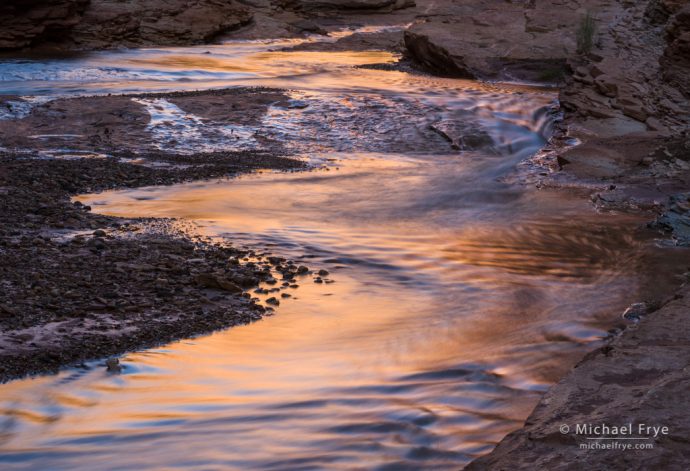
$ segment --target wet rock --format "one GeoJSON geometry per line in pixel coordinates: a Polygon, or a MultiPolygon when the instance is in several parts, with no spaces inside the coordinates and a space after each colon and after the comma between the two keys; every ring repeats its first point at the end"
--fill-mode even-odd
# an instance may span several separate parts
{"type": "Polygon", "coordinates": [[[96,250],[103,250],[107,248],[107,244],[105,240],[99,237],[94,237],[88,241],[87,245],[92,248],[96,250]]]}
{"type": "Polygon", "coordinates": [[[483,149],[493,151],[493,141],[487,133],[471,122],[454,120],[443,120],[430,125],[430,129],[438,134],[451,143],[451,147],[456,150],[463,151],[467,151],[483,149]]]}
{"type": "Polygon", "coordinates": [[[329,275],[329,272],[327,271],[328,270],[322,269],[318,271],[318,275],[323,277],[329,275]]]}
{"type": "Polygon", "coordinates": [[[277,306],[281,303],[280,302],[276,297],[271,297],[266,300],[267,305],[268,304],[277,306]]]}
{"type": "Polygon", "coordinates": [[[106,370],[110,373],[121,373],[123,369],[121,365],[120,364],[119,359],[115,358],[111,358],[107,360],[106,361],[106,370]]]}
{"type": "Polygon", "coordinates": [[[589,469],[645,470],[650,469],[687,469],[687,453],[678,450],[676,444],[686,436],[690,426],[687,411],[690,407],[687,392],[690,385],[687,369],[690,303],[690,289],[684,287],[675,300],[666,304],[652,315],[644,317],[638,327],[632,326],[617,336],[610,338],[604,346],[590,353],[544,394],[522,428],[506,436],[492,452],[477,459],[464,469],[471,471],[529,469],[567,470],[572,468],[571,462],[585,458],[589,469]],[[643,424],[658,423],[668,427],[668,434],[647,440],[655,446],[639,450],[628,450],[627,457],[623,458],[620,450],[600,448],[587,452],[578,445],[588,440],[572,431],[576,424],[590,423],[593,419],[598,424],[643,424]]]}
{"type": "Polygon", "coordinates": [[[207,274],[205,273],[197,275],[195,280],[198,285],[205,288],[209,288],[214,289],[219,288],[214,274],[207,274]]]}
{"type": "Polygon", "coordinates": [[[217,277],[216,280],[220,289],[235,294],[243,292],[242,288],[225,278],[217,277]]]}
{"type": "Polygon", "coordinates": [[[223,290],[235,294],[242,293],[243,289],[230,280],[222,276],[214,274],[203,273],[196,276],[196,283],[200,286],[206,288],[223,290]]]}
{"type": "Polygon", "coordinates": [[[690,246],[690,193],[686,193],[672,196],[669,200],[668,209],[651,224],[650,226],[671,235],[678,245],[683,246],[690,246]]]}
{"type": "Polygon", "coordinates": [[[630,321],[635,322],[639,322],[642,317],[648,313],[649,309],[646,303],[634,303],[625,310],[622,317],[630,321]]]}

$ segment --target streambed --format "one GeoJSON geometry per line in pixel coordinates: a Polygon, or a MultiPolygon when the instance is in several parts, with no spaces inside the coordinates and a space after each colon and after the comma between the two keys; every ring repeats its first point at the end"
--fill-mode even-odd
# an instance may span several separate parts
{"type": "Polygon", "coordinates": [[[200,47],[108,52],[61,60],[0,62],[0,79],[9,93],[36,98],[256,85],[289,89],[290,102],[273,104],[259,123],[247,128],[200,118],[165,101],[139,100],[150,114],[148,131],[156,148],[170,152],[256,148],[269,139],[319,168],[308,173],[263,172],[234,179],[115,191],[76,197],[96,211],[122,217],[174,217],[193,222],[197,232],[244,246],[264,249],[328,272],[329,284],[302,278],[297,289],[287,288],[275,315],[254,324],[123,356],[121,375],[110,375],[97,363],[57,374],[0,385],[0,462],[4,468],[88,469],[101,468],[348,469],[360,467],[390,469],[453,469],[490,450],[505,434],[519,427],[541,394],[617,324],[626,306],[653,293],[651,259],[665,256],[642,227],[644,215],[597,213],[582,195],[509,183],[518,163],[539,151],[550,131],[554,92],[531,87],[489,85],[358,66],[394,61],[394,55],[381,52],[324,53],[279,51],[284,42],[260,41],[200,47]]]}

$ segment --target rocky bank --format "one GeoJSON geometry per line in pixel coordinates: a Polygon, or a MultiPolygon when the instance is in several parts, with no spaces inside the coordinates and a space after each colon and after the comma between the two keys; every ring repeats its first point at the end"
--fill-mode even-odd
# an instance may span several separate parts
{"type": "MultiPolygon", "coordinates": [[[[263,252],[244,249],[188,235],[185,226],[179,222],[156,219],[125,220],[92,214],[89,207],[71,200],[71,196],[114,188],[172,184],[193,180],[231,176],[256,169],[303,169],[304,163],[264,152],[222,152],[179,155],[147,149],[146,119],[135,119],[143,113],[131,97],[66,98],[58,104],[38,106],[29,117],[2,122],[7,136],[14,134],[20,138],[13,151],[0,151],[0,355],[0,382],[32,373],[55,371],[60,367],[256,320],[271,311],[250,294],[261,282],[276,291],[295,288],[300,279],[311,275],[307,268],[263,252]],[[34,130],[50,125],[58,136],[70,130],[64,127],[81,126],[81,137],[75,141],[94,156],[41,156],[39,152],[53,144],[34,140],[33,146],[22,125],[34,130]],[[116,151],[118,156],[100,157],[97,153],[116,151]],[[56,112],[66,113],[66,119],[56,119],[56,112]],[[104,116],[116,117],[104,124],[104,116]]],[[[257,119],[270,103],[284,96],[279,91],[259,89],[182,93],[164,95],[182,106],[193,96],[195,105],[211,100],[223,100],[224,116],[214,115],[214,120],[257,119]],[[238,100],[246,104],[232,106],[238,100]]],[[[162,95],[142,95],[151,99],[162,95]]]]}
{"type": "MultiPolygon", "coordinates": [[[[591,190],[593,203],[600,211],[648,209],[660,214],[651,224],[669,235],[678,246],[690,244],[690,81],[690,3],[686,0],[439,0],[435,1],[349,0],[188,0],[119,2],[112,0],[11,0],[0,5],[0,45],[1,49],[44,48],[83,49],[154,44],[194,44],[222,37],[257,38],[325,33],[344,24],[407,24],[406,31],[303,46],[308,49],[350,47],[397,49],[402,46],[411,63],[435,74],[485,80],[526,81],[559,87],[563,118],[550,144],[530,162],[521,179],[538,186],[575,186],[591,190]]],[[[122,221],[92,215],[67,200],[70,194],[120,185],[158,184],[242,170],[237,157],[203,155],[193,170],[159,170],[111,161],[29,161],[18,155],[3,155],[0,165],[0,195],[5,203],[1,250],[15,258],[2,277],[10,282],[0,301],[0,320],[8,333],[2,338],[4,378],[54,367],[87,356],[101,356],[145,344],[256,318],[261,311],[241,294],[222,293],[222,285],[244,269],[257,281],[256,266],[228,264],[245,256],[231,247],[199,245],[172,231],[155,232],[147,221],[122,221]],[[55,280],[66,275],[75,288],[90,293],[83,305],[53,294],[55,280]],[[177,293],[191,294],[199,314],[192,317],[177,293]],[[88,347],[81,352],[68,336],[51,337],[60,332],[87,332],[76,337],[88,347]],[[149,336],[136,328],[151,322],[162,327],[149,336]],[[51,338],[66,342],[65,354],[51,347],[51,338]],[[68,237],[53,231],[87,231],[68,237]],[[37,315],[25,316],[28,305],[37,315]],[[118,288],[104,287],[111,279],[118,288]],[[192,328],[180,328],[192,319],[192,328]]],[[[472,463],[468,469],[686,469],[690,420],[685,412],[690,362],[686,328],[689,312],[686,287],[660,309],[644,308],[641,320],[582,361],[543,398],[522,429],[507,436],[491,454],[472,463]],[[670,433],[654,441],[654,448],[630,453],[579,449],[582,437],[561,433],[558,426],[580,423],[626,424],[632,422],[669,426],[670,433]]],[[[113,150],[136,134],[143,110],[112,96],[97,102],[58,102],[44,113],[45,134],[57,134],[49,117],[57,112],[69,117],[94,140],[88,146],[113,150]],[[115,118],[106,126],[78,121],[89,106],[107,107],[115,118]]],[[[27,122],[23,134],[0,127],[0,133],[19,147],[28,144],[26,133],[38,124],[27,122]]],[[[296,164],[270,159],[262,164],[270,167],[296,164]]]]}
{"type": "Polygon", "coordinates": [[[690,312],[690,289],[685,287],[661,309],[649,315],[601,348],[589,354],[561,381],[547,392],[521,429],[508,435],[491,454],[474,461],[465,470],[504,470],[527,469],[570,470],[575,469],[612,470],[685,470],[688,465],[690,423],[687,412],[690,407],[688,392],[690,385],[690,335],[688,331],[690,312]],[[632,425],[630,434],[606,434],[623,438],[619,440],[593,440],[603,435],[595,433],[577,433],[577,424],[620,426],[632,425]],[[648,434],[644,427],[640,432],[640,424],[646,426],[667,427],[667,433],[648,434]],[[646,447],[626,450],[612,447],[616,444],[646,447]]]}
{"type": "MultiPolygon", "coordinates": [[[[428,17],[406,30],[405,41],[409,57],[426,70],[443,75],[490,80],[526,81],[558,85],[563,118],[550,144],[524,167],[530,174],[525,180],[540,187],[577,187],[591,189],[593,202],[599,211],[655,210],[660,217],[649,224],[669,234],[676,245],[688,246],[690,165],[690,104],[688,97],[690,2],[679,0],[626,1],[622,0],[539,0],[531,1],[459,2],[442,11],[431,10],[428,17]]],[[[686,329],[690,314],[687,286],[658,311],[642,305],[643,320],[610,339],[605,346],[583,359],[573,371],[547,393],[522,428],[506,437],[493,452],[467,466],[471,470],[557,469],[687,469],[689,423],[684,396],[690,382],[690,357],[686,329]],[[574,432],[576,424],[626,425],[631,423],[667,426],[670,433],[647,440],[654,448],[633,450],[580,448],[593,442],[574,432]],[[569,433],[561,433],[564,424],[571,428],[569,433]]]]}
{"type": "Polygon", "coordinates": [[[339,14],[386,13],[415,5],[411,0],[168,0],[5,0],[0,7],[0,50],[10,51],[23,49],[44,50],[85,50],[153,45],[186,45],[207,43],[231,34],[244,39],[293,37],[309,34],[322,34],[326,32],[319,24],[338,23],[337,18],[339,14]]]}

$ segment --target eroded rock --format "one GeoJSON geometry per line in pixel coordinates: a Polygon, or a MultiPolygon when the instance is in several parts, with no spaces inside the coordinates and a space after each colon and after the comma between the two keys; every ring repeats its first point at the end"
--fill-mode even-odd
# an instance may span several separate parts
{"type": "Polygon", "coordinates": [[[70,32],[74,26],[80,22],[90,0],[4,0],[0,4],[0,49],[13,49],[31,46],[35,44],[60,38],[70,32]]]}
{"type": "Polygon", "coordinates": [[[0,7],[0,49],[16,49],[45,43],[86,49],[149,45],[177,45],[207,42],[220,35],[249,23],[252,18],[252,9],[233,0],[133,0],[129,1],[109,0],[6,0],[0,7]]]}
{"type": "Polygon", "coordinates": [[[577,17],[577,9],[574,13],[569,6],[544,1],[535,3],[475,2],[447,5],[435,15],[431,14],[426,22],[414,25],[406,32],[405,41],[410,57],[429,71],[454,77],[533,81],[559,81],[567,68],[566,60],[576,49],[573,16],[577,17]]]}
{"type": "Polygon", "coordinates": [[[690,4],[685,4],[671,20],[666,30],[666,39],[668,44],[660,61],[665,80],[679,88],[686,97],[690,97],[690,4]]]}
{"type": "Polygon", "coordinates": [[[122,46],[136,46],[148,44],[165,45],[197,44],[209,41],[222,34],[247,24],[252,18],[251,12],[247,7],[232,0],[172,0],[160,1],[134,0],[123,2],[116,0],[91,0],[90,5],[85,11],[81,20],[71,31],[70,40],[80,47],[94,48],[122,46]]]}

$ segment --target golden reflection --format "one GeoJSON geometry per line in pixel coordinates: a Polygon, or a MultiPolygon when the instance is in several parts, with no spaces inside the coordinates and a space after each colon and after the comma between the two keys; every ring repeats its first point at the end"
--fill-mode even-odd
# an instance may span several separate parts
{"type": "Polygon", "coordinates": [[[207,54],[165,55],[139,56],[127,59],[124,63],[138,67],[154,67],[158,69],[165,69],[252,72],[263,73],[271,70],[296,73],[313,65],[335,66],[351,66],[394,62],[399,56],[383,51],[345,52],[324,52],[310,51],[288,52],[260,52],[248,54],[239,60],[236,56],[223,57],[222,52],[215,55],[207,54]]]}
{"type": "MultiPolygon", "coordinates": [[[[3,453],[8,460],[37,460],[47,468],[78,466],[95,470],[107,463],[125,469],[178,466],[238,469],[291,467],[347,469],[364,462],[371,468],[398,463],[420,448],[430,455],[426,463],[457,466],[486,451],[498,440],[521,424],[547,384],[559,376],[601,336],[639,289],[638,261],[646,245],[628,234],[638,221],[625,215],[593,213],[588,203],[561,193],[510,187],[497,181],[518,157],[477,152],[402,155],[388,150],[385,154],[344,152],[323,155],[330,170],[287,174],[265,172],[234,179],[83,195],[76,198],[101,213],[125,217],[172,217],[193,222],[195,233],[230,239],[233,244],[261,247],[314,268],[328,269],[332,284],[316,284],[311,276],[302,276],[274,315],[253,324],[124,356],[122,375],[109,375],[101,364],[1,386],[3,453]]],[[[101,56],[108,67],[128,62],[159,75],[119,81],[115,87],[150,87],[148,80],[187,80],[190,88],[235,84],[239,74],[212,74],[216,71],[251,73],[261,78],[241,84],[282,86],[317,91],[328,106],[338,100],[348,109],[357,100],[342,97],[341,91],[384,90],[383,98],[398,107],[408,106],[424,94],[423,112],[476,111],[490,130],[511,141],[533,137],[534,113],[554,97],[525,87],[499,86],[348,67],[394,60],[389,53],[265,52],[266,45],[249,44],[193,49],[148,50],[101,56]],[[391,94],[402,91],[410,94],[401,105],[391,94]],[[348,73],[330,73],[341,65],[348,73]],[[499,110],[499,120],[489,110],[499,110]]],[[[268,295],[251,293],[263,302],[268,295]]]]}

